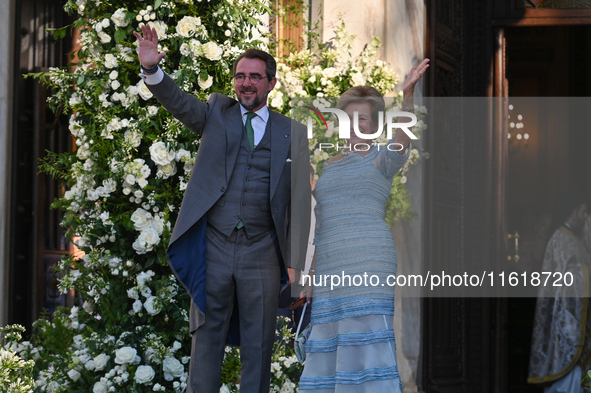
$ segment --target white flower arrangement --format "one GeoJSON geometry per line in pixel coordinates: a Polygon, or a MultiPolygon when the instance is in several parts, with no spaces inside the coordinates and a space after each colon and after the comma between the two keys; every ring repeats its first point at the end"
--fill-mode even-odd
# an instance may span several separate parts
{"type": "Polygon", "coordinates": [[[76,293],[76,305],[69,310],[57,310],[50,321],[42,319],[36,322],[35,344],[19,348],[19,356],[37,360],[35,371],[36,392],[79,391],[101,393],[116,391],[157,392],[184,392],[187,388],[191,341],[188,322],[189,298],[167,266],[165,251],[196,156],[200,140],[159,105],[141,78],[133,32],[145,23],[157,29],[162,51],[168,54],[159,65],[185,90],[204,100],[213,92],[233,94],[231,69],[234,61],[245,48],[261,45],[252,38],[259,26],[252,25],[255,16],[265,13],[266,6],[263,1],[209,3],[190,0],[156,0],[152,5],[140,0],[110,2],[81,0],[66,1],[65,9],[78,15],[74,25],[80,32],[77,67],[73,73],[66,68],[36,75],[55,91],[48,101],[55,110],[70,114],[68,128],[75,139],[76,151],[61,156],[49,155],[41,169],[64,180],[65,194],[53,204],[64,212],[63,222],[68,238],[77,237],[76,244],[84,254],[81,258],[67,257],[57,266],[63,273],[58,285],[62,293],[76,293]]]}
{"type": "MultiPolygon", "coordinates": [[[[33,374],[34,360],[25,360],[18,354],[26,351],[34,357],[38,352],[31,352],[32,348],[29,342],[18,343],[22,340],[21,334],[25,329],[19,325],[10,325],[0,329],[1,338],[4,345],[0,347],[0,389],[5,392],[16,393],[27,393],[31,392],[35,385],[33,374]]],[[[77,380],[81,375],[74,370],[68,375],[70,379],[77,380]]]]}
{"type": "MultiPolygon", "coordinates": [[[[76,305],[69,310],[57,310],[50,321],[42,319],[36,322],[35,345],[22,346],[18,355],[35,360],[36,392],[78,391],[100,393],[115,391],[151,392],[155,391],[184,392],[187,388],[191,336],[189,332],[188,297],[167,266],[165,252],[196,157],[199,139],[159,105],[139,75],[135,40],[131,33],[146,22],[157,30],[161,48],[167,55],[160,65],[182,89],[205,101],[212,92],[232,95],[232,62],[243,50],[261,44],[252,40],[253,20],[267,10],[263,1],[204,2],[197,0],[157,0],[151,5],[139,0],[102,2],[69,0],[65,9],[80,15],[74,26],[80,28],[79,62],[74,73],[64,69],[51,69],[48,73],[38,74],[55,92],[48,100],[53,109],[70,113],[69,129],[76,142],[76,152],[48,156],[41,168],[47,172],[64,179],[65,193],[54,205],[64,212],[63,224],[69,237],[79,236],[76,245],[85,253],[82,258],[65,258],[58,267],[63,275],[58,285],[62,293],[76,291],[76,305]]],[[[385,93],[396,79],[392,71],[376,59],[379,42],[374,40],[357,60],[350,55],[352,39],[343,28],[336,31],[334,46],[323,51],[321,59],[310,49],[295,53],[278,66],[279,83],[269,98],[270,107],[287,113],[292,99],[306,96],[329,97],[337,95],[356,82],[370,83],[385,93]]],[[[274,392],[295,392],[301,367],[285,344],[291,339],[285,326],[282,330],[284,340],[274,349],[271,387],[274,392]]],[[[225,374],[221,391],[236,392],[238,388],[239,350],[228,347],[224,367],[233,371],[225,374]]],[[[327,159],[326,154],[312,151],[313,165],[327,159]]],[[[338,135],[331,123],[328,138],[338,135]]],[[[411,152],[411,161],[419,158],[418,152],[411,152]]],[[[330,105],[319,99],[316,104],[330,105]]]]}

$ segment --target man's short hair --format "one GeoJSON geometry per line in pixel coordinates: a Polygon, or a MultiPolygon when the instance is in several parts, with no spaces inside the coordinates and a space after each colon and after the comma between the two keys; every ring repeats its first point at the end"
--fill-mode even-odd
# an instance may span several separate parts
{"type": "Polygon", "coordinates": [[[244,58],[251,59],[259,59],[264,61],[266,65],[266,76],[270,82],[276,75],[276,71],[277,67],[276,62],[273,56],[266,52],[258,49],[248,49],[239,56],[234,63],[233,68],[233,72],[235,76],[237,67],[240,60],[244,58]]]}

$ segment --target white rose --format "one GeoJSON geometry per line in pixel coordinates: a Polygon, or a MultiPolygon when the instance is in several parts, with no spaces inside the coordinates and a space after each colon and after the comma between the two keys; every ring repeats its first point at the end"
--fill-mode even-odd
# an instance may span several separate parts
{"type": "Polygon", "coordinates": [[[120,84],[117,80],[113,80],[111,83],[111,87],[113,90],[117,90],[120,86],[120,84]]]}
{"type": "Polygon", "coordinates": [[[197,26],[201,24],[200,19],[195,17],[189,16],[184,16],[179,22],[176,27],[176,32],[180,35],[186,38],[193,36],[197,28],[197,26]]]}
{"type": "Polygon", "coordinates": [[[87,370],[92,371],[95,369],[95,365],[94,360],[89,360],[91,361],[86,362],[85,367],[87,370]]]}
{"type": "Polygon", "coordinates": [[[176,158],[176,153],[167,147],[164,142],[156,142],[149,148],[151,159],[158,165],[162,166],[167,165],[176,158]]]}
{"type": "Polygon", "coordinates": [[[132,308],[135,313],[139,313],[141,311],[142,307],[143,306],[141,301],[138,299],[133,303],[132,308]]]}
{"type": "Polygon", "coordinates": [[[222,56],[223,52],[223,49],[213,42],[208,42],[202,45],[202,49],[204,56],[210,60],[215,61],[220,60],[222,56]]]}
{"type": "Polygon", "coordinates": [[[87,199],[91,201],[95,201],[97,200],[99,196],[95,189],[91,189],[89,190],[87,190],[87,199]]]}
{"type": "Polygon", "coordinates": [[[148,183],[146,179],[144,178],[138,179],[138,184],[141,188],[145,188],[145,187],[148,183]]]}
{"type": "Polygon", "coordinates": [[[107,34],[103,31],[102,31],[98,33],[98,35],[102,43],[109,43],[111,40],[111,36],[107,34]]]}
{"type": "Polygon", "coordinates": [[[137,86],[128,86],[127,88],[126,86],[126,91],[131,97],[136,98],[134,97],[138,95],[138,90],[137,86]]]}
{"type": "Polygon", "coordinates": [[[200,88],[204,90],[210,87],[213,83],[213,77],[210,75],[208,75],[206,80],[201,79],[201,77],[198,78],[198,84],[200,87],[200,88]]]}
{"type": "MultiPolygon", "coordinates": [[[[163,40],[167,38],[167,36],[166,32],[168,28],[168,27],[164,22],[160,21],[150,21],[147,25],[155,29],[159,40],[163,40]]],[[[149,15],[147,19],[150,19],[149,15]]]]}
{"type": "Polygon", "coordinates": [[[352,78],[353,85],[360,86],[365,85],[366,81],[362,74],[359,72],[355,73],[353,73],[352,78]]]}
{"type": "Polygon", "coordinates": [[[108,391],[108,386],[100,381],[98,382],[96,382],[93,387],[93,393],[107,393],[108,391]]]}
{"type": "Polygon", "coordinates": [[[94,308],[94,304],[93,303],[89,301],[85,301],[83,304],[83,308],[87,313],[92,314],[94,308]]]}
{"type": "Polygon", "coordinates": [[[175,156],[176,161],[183,161],[183,158],[188,159],[192,158],[191,157],[191,153],[190,152],[186,150],[181,148],[176,153],[176,158],[175,156]]]}
{"type": "Polygon", "coordinates": [[[174,160],[172,161],[166,165],[159,165],[158,167],[159,171],[161,171],[163,175],[162,178],[166,179],[175,174],[176,174],[177,170],[175,161],[174,160]]]}
{"type": "Polygon", "coordinates": [[[116,57],[112,54],[109,53],[105,55],[104,61],[105,63],[105,67],[110,68],[114,68],[118,66],[118,62],[116,57]]]}
{"type": "Polygon", "coordinates": [[[135,229],[138,230],[142,230],[146,228],[150,225],[151,214],[145,210],[141,208],[137,208],[132,215],[130,219],[134,224],[135,229]]]}
{"type": "Polygon", "coordinates": [[[103,353],[100,354],[93,358],[94,366],[95,371],[100,371],[104,370],[110,357],[110,356],[107,355],[103,353]]]}
{"type": "Polygon", "coordinates": [[[138,299],[139,297],[139,296],[138,292],[136,288],[131,288],[127,290],[127,296],[132,299],[138,299]]]}
{"type": "Polygon", "coordinates": [[[103,28],[106,28],[110,26],[110,22],[108,18],[106,18],[102,20],[101,24],[103,28]]]}
{"type": "Polygon", "coordinates": [[[147,286],[141,286],[140,289],[141,294],[145,297],[147,298],[151,296],[152,294],[152,293],[151,289],[147,286]]]}
{"type": "Polygon", "coordinates": [[[225,384],[221,386],[220,389],[219,393],[230,393],[230,391],[226,384],[225,384]]]}
{"type": "Polygon", "coordinates": [[[109,77],[109,78],[113,80],[117,79],[118,75],[118,71],[114,70],[110,72],[109,77]]]}
{"type": "Polygon", "coordinates": [[[145,301],[144,305],[144,309],[145,308],[149,315],[156,315],[161,311],[159,307],[153,303],[156,299],[156,297],[155,296],[151,296],[145,301]]]}
{"type": "Polygon", "coordinates": [[[164,219],[159,216],[155,216],[150,222],[150,227],[154,228],[160,236],[161,233],[162,234],[164,227],[164,219]]]}
{"type": "Polygon", "coordinates": [[[110,192],[104,187],[103,186],[99,186],[98,188],[97,186],[96,192],[99,197],[105,198],[110,196],[110,192]]]}
{"type": "Polygon", "coordinates": [[[150,382],[154,378],[155,374],[155,373],[151,366],[145,366],[141,365],[143,366],[138,366],[134,378],[137,383],[144,384],[150,382]]]}
{"type": "Polygon", "coordinates": [[[139,255],[144,254],[147,252],[152,251],[153,246],[159,242],[160,238],[157,232],[154,228],[148,227],[141,232],[140,235],[132,245],[134,249],[139,255]]]}
{"type": "Polygon", "coordinates": [[[281,92],[277,92],[279,93],[272,99],[270,104],[274,107],[280,109],[283,107],[283,96],[281,92]]]}
{"type": "Polygon", "coordinates": [[[189,43],[188,47],[189,47],[190,51],[191,52],[187,54],[195,57],[203,55],[202,54],[202,46],[200,42],[198,40],[192,39],[189,43]]]}
{"type": "Polygon", "coordinates": [[[111,257],[108,263],[110,268],[115,268],[119,266],[121,264],[122,260],[121,258],[117,257],[111,257]]]}
{"type": "MultiPolygon", "coordinates": [[[[115,352],[115,363],[120,364],[125,364],[133,362],[137,354],[137,350],[133,348],[129,347],[122,347],[115,352]]],[[[95,362],[96,364],[96,359],[95,362]]]]}
{"type": "Polygon", "coordinates": [[[179,378],[184,375],[184,367],[179,360],[173,357],[168,357],[164,359],[163,364],[164,377],[166,381],[171,381],[175,378],[179,378]]]}
{"type": "Polygon", "coordinates": [[[158,107],[156,106],[149,106],[147,107],[148,115],[153,116],[157,114],[158,112],[158,107]]]}
{"type": "Polygon", "coordinates": [[[72,369],[70,370],[69,370],[67,374],[70,378],[71,379],[75,382],[81,377],[81,374],[76,370],[72,369]]]}
{"type": "Polygon", "coordinates": [[[111,19],[116,26],[121,27],[125,27],[129,24],[125,20],[126,13],[124,8],[120,8],[115,11],[111,17],[111,19]]]}
{"type": "Polygon", "coordinates": [[[131,147],[138,147],[141,143],[141,137],[139,133],[134,130],[129,130],[125,132],[124,137],[131,147]]]}
{"type": "Polygon", "coordinates": [[[146,85],[142,79],[141,78],[137,85],[138,93],[144,100],[148,100],[152,98],[154,96],[153,95],[146,85]]]}
{"type": "Polygon", "coordinates": [[[77,151],[77,157],[82,160],[84,160],[90,157],[91,154],[89,149],[84,146],[81,146],[77,151]]]}

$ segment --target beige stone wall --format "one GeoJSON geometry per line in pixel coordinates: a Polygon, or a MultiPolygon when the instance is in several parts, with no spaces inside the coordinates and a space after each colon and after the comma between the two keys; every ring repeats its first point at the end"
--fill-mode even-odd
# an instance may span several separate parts
{"type": "Polygon", "coordinates": [[[13,99],[12,88],[14,25],[14,0],[0,0],[0,49],[0,177],[0,326],[6,325],[8,308],[8,272],[10,213],[10,185],[12,117],[13,99]]]}
{"type": "Polygon", "coordinates": [[[412,66],[417,64],[424,56],[425,51],[426,15],[423,1],[415,0],[312,0],[312,22],[317,21],[319,8],[323,19],[321,23],[322,33],[322,38],[325,42],[331,39],[334,27],[344,21],[349,32],[357,36],[355,44],[354,53],[359,53],[374,35],[382,39],[382,46],[379,57],[388,62],[397,73],[402,81],[412,66]]]}

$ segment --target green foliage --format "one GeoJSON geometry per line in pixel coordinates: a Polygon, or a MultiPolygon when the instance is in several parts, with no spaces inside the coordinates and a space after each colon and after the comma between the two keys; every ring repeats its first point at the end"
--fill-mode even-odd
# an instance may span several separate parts
{"type": "Polygon", "coordinates": [[[17,325],[10,325],[0,329],[3,345],[0,349],[0,391],[8,393],[29,393],[33,391],[34,383],[33,374],[34,360],[25,361],[17,354],[29,347],[28,343],[19,344],[22,338],[21,334],[25,331],[24,327],[17,325]]]}

